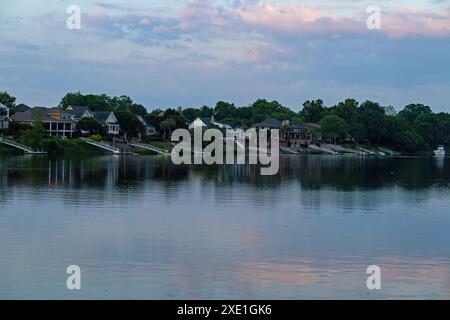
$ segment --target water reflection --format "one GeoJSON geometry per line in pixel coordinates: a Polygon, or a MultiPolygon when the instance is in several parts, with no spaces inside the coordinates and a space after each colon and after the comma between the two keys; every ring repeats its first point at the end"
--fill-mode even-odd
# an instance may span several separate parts
{"type": "Polygon", "coordinates": [[[275,176],[261,176],[259,168],[254,165],[196,166],[176,166],[171,163],[170,158],[162,157],[107,157],[67,159],[63,158],[29,157],[20,157],[0,158],[0,185],[4,188],[17,184],[35,187],[104,188],[111,187],[128,187],[137,186],[148,180],[159,180],[170,184],[183,182],[190,177],[198,180],[212,182],[218,185],[238,183],[245,183],[256,187],[279,186],[288,183],[298,182],[305,189],[335,188],[341,190],[381,188],[388,186],[399,186],[412,189],[439,186],[447,187],[450,181],[450,158],[388,158],[317,156],[285,156],[280,159],[280,173],[275,176]]]}
{"type": "Polygon", "coordinates": [[[104,157],[77,159],[37,157],[0,157],[0,298],[290,298],[448,298],[450,260],[449,174],[450,160],[427,158],[372,158],[321,156],[286,156],[281,158],[280,173],[272,177],[262,177],[257,166],[175,166],[165,157],[104,157]],[[65,291],[65,268],[71,264],[80,264],[86,285],[80,293],[65,291]],[[383,291],[369,293],[365,286],[367,265],[379,264],[383,271],[383,291]]]}

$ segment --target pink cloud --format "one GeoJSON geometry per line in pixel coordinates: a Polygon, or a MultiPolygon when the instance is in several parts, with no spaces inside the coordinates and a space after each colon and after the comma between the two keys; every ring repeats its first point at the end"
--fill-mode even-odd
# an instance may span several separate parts
{"type": "MultiPolygon", "coordinates": [[[[236,7],[225,7],[214,4],[207,0],[193,0],[182,10],[177,15],[184,30],[193,30],[197,28],[220,27],[223,32],[238,32],[242,33],[259,32],[266,35],[274,35],[278,34],[287,35],[320,34],[336,35],[340,33],[363,34],[371,33],[366,26],[367,15],[364,10],[352,16],[339,15],[311,5],[302,5],[291,3],[268,3],[263,1],[244,3],[236,7]]],[[[393,37],[418,36],[450,36],[450,9],[442,12],[437,12],[422,8],[410,8],[394,9],[382,8],[381,14],[382,26],[381,32],[393,37]]]]}

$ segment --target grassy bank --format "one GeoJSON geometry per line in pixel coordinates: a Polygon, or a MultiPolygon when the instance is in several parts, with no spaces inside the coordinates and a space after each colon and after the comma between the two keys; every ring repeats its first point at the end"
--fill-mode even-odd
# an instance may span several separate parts
{"type": "Polygon", "coordinates": [[[59,155],[100,155],[105,153],[104,151],[94,146],[88,144],[79,139],[62,140],[57,138],[49,137],[44,140],[43,145],[43,149],[50,154],[59,155]]]}

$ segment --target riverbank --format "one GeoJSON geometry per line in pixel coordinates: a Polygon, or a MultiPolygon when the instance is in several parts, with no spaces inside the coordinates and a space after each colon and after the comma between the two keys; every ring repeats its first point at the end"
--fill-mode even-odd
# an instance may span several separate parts
{"type": "MultiPolygon", "coordinates": [[[[87,144],[80,139],[65,140],[50,137],[43,140],[42,149],[47,152],[51,155],[100,155],[105,154],[105,152],[93,146],[87,144]]],[[[23,151],[0,143],[0,155],[22,155],[23,151]]]]}
{"type": "MultiPolygon", "coordinates": [[[[65,140],[54,137],[48,137],[43,140],[41,149],[45,151],[50,155],[87,155],[85,156],[94,155],[100,155],[109,154],[107,151],[87,143],[80,139],[71,139],[65,140]]],[[[22,155],[23,151],[0,143],[0,155],[22,155]]],[[[162,150],[172,150],[173,146],[170,142],[157,140],[159,141],[151,141],[151,145],[162,150]]],[[[133,148],[133,153],[137,155],[158,155],[157,152],[150,150],[138,148],[133,148]]]]}

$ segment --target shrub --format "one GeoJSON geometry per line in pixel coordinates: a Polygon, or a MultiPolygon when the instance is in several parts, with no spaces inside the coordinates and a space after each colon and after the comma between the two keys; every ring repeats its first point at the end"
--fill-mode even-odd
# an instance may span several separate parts
{"type": "Polygon", "coordinates": [[[102,140],[102,136],[97,134],[98,135],[91,135],[89,138],[89,139],[94,141],[101,142],[102,140]]]}

